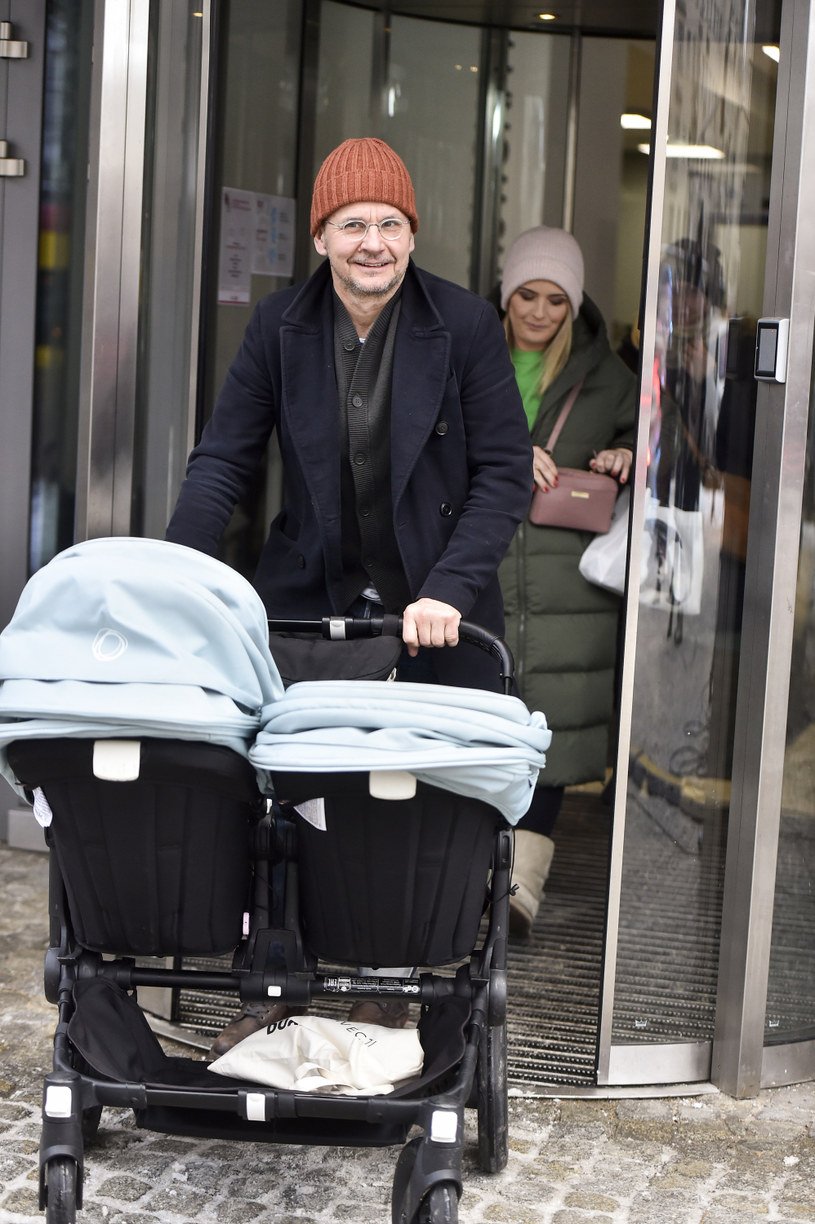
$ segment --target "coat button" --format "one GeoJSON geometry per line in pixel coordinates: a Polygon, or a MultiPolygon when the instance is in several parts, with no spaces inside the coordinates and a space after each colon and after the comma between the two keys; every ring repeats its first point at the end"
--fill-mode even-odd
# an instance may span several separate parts
{"type": "Polygon", "coordinates": [[[346,351],[351,352],[356,348],[356,344],[352,341],[346,341],[343,346],[346,351]]]}
{"type": "Polygon", "coordinates": [[[453,510],[451,504],[446,502],[442,502],[440,506],[439,511],[442,516],[447,517],[452,516],[453,510]]]}
{"type": "Polygon", "coordinates": [[[354,463],[361,466],[365,464],[367,460],[367,454],[361,451],[354,454],[354,463]]]}
{"type": "Polygon", "coordinates": [[[435,426],[435,433],[440,436],[444,436],[448,431],[449,427],[447,421],[439,420],[435,426]]]}
{"type": "Polygon", "coordinates": [[[363,406],[363,399],[358,395],[353,395],[352,402],[353,406],[358,408],[363,406]]]}
{"type": "Polygon", "coordinates": [[[305,557],[301,554],[302,555],[298,555],[296,563],[298,567],[302,569],[306,568],[306,561],[305,557]]]}

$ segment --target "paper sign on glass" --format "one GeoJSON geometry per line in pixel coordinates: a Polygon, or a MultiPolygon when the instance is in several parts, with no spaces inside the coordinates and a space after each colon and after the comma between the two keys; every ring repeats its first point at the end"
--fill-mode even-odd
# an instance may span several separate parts
{"type": "Polygon", "coordinates": [[[222,191],[219,260],[218,302],[224,304],[248,304],[250,300],[251,258],[254,242],[254,193],[224,187],[222,191]]]}

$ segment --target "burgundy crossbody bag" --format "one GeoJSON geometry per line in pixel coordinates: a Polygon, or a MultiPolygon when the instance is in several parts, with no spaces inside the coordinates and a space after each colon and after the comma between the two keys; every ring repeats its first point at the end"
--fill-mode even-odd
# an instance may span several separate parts
{"type": "MultiPolygon", "coordinates": [[[[558,467],[558,484],[545,492],[536,487],[530,504],[529,521],[536,526],[550,526],[582,530],[600,534],[608,532],[618,491],[617,481],[612,476],[574,468],[558,467]]],[[[551,453],[567,417],[582,387],[582,378],[571,390],[560,412],[545,449],[551,453]]]]}

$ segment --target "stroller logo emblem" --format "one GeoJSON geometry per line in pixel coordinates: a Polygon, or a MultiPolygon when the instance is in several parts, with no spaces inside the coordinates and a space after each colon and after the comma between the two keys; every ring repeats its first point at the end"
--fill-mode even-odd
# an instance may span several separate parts
{"type": "Polygon", "coordinates": [[[121,656],[127,648],[127,639],[119,632],[113,629],[107,628],[99,630],[93,642],[92,651],[94,658],[101,662],[112,662],[121,656]]]}

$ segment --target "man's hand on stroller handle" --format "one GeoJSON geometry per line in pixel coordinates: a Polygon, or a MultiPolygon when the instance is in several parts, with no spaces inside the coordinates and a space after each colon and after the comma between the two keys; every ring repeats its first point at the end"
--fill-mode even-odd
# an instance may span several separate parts
{"type": "Polygon", "coordinates": [[[418,652],[419,646],[433,647],[454,646],[458,644],[458,628],[462,615],[451,605],[426,597],[406,606],[403,615],[403,640],[408,648],[408,652],[413,658],[418,652]]]}

